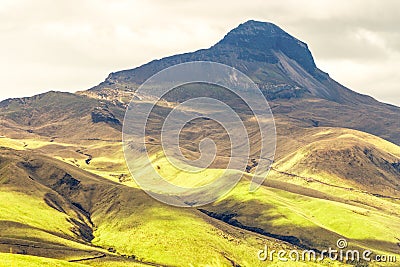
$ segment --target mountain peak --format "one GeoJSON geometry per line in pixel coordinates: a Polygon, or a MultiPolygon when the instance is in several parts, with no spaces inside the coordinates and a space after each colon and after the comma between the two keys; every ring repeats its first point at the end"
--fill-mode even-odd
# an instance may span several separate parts
{"type": "Polygon", "coordinates": [[[288,34],[279,27],[273,23],[268,22],[264,22],[252,20],[248,20],[237,27],[230,31],[227,35],[236,35],[249,36],[254,35],[275,36],[280,36],[284,35],[291,36],[288,34]]]}
{"type": "Polygon", "coordinates": [[[315,72],[316,66],[313,58],[308,48],[307,44],[301,41],[289,34],[273,23],[267,22],[262,22],[253,20],[249,20],[241,24],[226,34],[224,38],[213,47],[235,47],[250,53],[250,54],[255,53],[260,58],[269,58],[271,63],[277,63],[278,60],[275,58],[274,53],[280,51],[290,58],[294,60],[312,75],[315,72]],[[266,56],[260,57],[260,53],[266,56]]]}
{"type": "Polygon", "coordinates": [[[241,24],[227,33],[223,39],[218,44],[223,44],[239,46],[248,45],[252,43],[258,43],[265,41],[270,41],[281,38],[296,39],[274,24],[269,22],[262,22],[253,20],[249,20],[241,24]]]}
{"type": "Polygon", "coordinates": [[[134,69],[120,71],[110,74],[108,78],[98,86],[92,88],[90,92],[104,96],[115,97],[116,91],[120,91],[117,96],[124,98],[125,91],[129,95],[141,84],[154,74],[166,68],[177,64],[194,61],[210,61],[217,62],[234,67],[249,76],[259,87],[269,100],[278,99],[299,98],[311,96],[341,103],[370,102],[369,98],[362,97],[337,83],[330,78],[328,74],[318,69],[311,53],[306,44],[288,33],[273,23],[248,20],[230,31],[219,42],[208,49],[202,49],[194,52],[175,55],[152,61],[134,69]]]}

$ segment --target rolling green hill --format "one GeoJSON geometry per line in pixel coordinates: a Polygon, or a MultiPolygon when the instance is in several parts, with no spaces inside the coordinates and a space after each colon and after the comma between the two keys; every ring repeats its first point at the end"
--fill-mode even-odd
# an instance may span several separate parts
{"type": "Polygon", "coordinates": [[[173,208],[152,199],[140,190],[120,185],[84,171],[76,167],[48,157],[39,155],[32,151],[3,149],[1,155],[1,214],[0,227],[2,231],[0,247],[4,252],[11,252],[78,262],[95,266],[104,266],[108,263],[119,262],[128,266],[135,264],[147,264],[184,265],[190,262],[194,264],[200,263],[213,265],[228,266],[230,262],[236,262],[242,265],[253,266],[257,264],[258,260],[254,253],[266,243],[272,248],[292,248],[290,244],[219,222],[195,209],[185,209],[173,208]]]}

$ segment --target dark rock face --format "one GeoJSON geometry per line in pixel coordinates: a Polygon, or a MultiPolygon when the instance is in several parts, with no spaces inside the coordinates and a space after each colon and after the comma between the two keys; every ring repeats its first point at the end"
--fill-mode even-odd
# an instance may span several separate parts
{"type": "MultiPolygon", "coordinates": [[[[297,237],[293,236],[281,235],[268,232],[261,228],[249,226],[243,224],[235,218],[238,214],[230,213],[223,213],[221,214],[203,209],[197,209],[201,212],[211,217],[222,221],[233,226],[246,230],[266,236],[270,237],[287,242],[294,245],[304,249],[312,249],[312,248],[305,244],[297,237]]],[[[313,249],[317,252],[321,252],[317,249],[313,249]]]]}
{"type": "Polygon", "coordinates": [[[281,51],[289,57],[297,62],[307,71],[311,74],[315,72],[316,66],[307,45],[294,37],[290,35],[274,24],[250,20],[240,25],[231,31],[218,43],[213,47],[224,46],[228,46],[239,47],[247,50],[243,50],[238,57],[247,61],[252,61],[254,60],[273,64],[278,63],[278,60],[273,53],[273,51],[281,51]]]}
{"type": "Polygon", "coordinates": [[[61,179],[57,181],[57,183],[52,187],[57,188],[64,188],[71,191],[76,190],[79,188],[80,181],[71,176],[70,174],[66,173],[61,179]]]}
{"type": "Polygon", "coordinates": [[[92,122],[94,123],[98,123],[103,122],[116,125],[120,125],[122,123],[106,108],[102,108],[98,107],[93,110],[91,114],[92,122]]]}
{"type": "Polygon", "coordinates": [[[400,162],[394,162],[396,163],[392,163],[393,168],[398,172],[400,173],[400,162]]]}

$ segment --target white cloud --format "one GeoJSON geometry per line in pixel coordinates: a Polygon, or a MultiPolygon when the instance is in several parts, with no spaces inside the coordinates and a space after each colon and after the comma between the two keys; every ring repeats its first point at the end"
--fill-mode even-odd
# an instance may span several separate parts
{"type": "Polygon", "coordinates": [[[400,67],[399,59],[400,47],[399,19],[400,1],[363,0],[345,1],[297,1],[291,0],[271,1],[255,0],[243,1],[143,0],[124,1],[90,0],[77,1],[25,0],[2,0],[0,4],[0,76],[3,88],[0,92],[0,98],[27,96],[53,89],[57,90],[74,91],[90,88],[103,80],[110,72],[135,67],[153,59],[209,47],[218,41],[231,29],[249,19],[254,19],[273,22],[308,44],[319,66],[340,82],[357,91],[369,94],[379,99],[400,105],[400,76],[397,71],[400,67]]]}

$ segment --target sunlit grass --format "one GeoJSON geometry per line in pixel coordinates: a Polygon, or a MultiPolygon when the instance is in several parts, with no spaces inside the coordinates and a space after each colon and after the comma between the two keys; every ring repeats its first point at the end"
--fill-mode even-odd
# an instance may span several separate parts
{"type": "Polygon", "coordinates": [[[10,148],[16,150],[24,150],[24,145],[22,141],[8,138],[3,137],[1,138],[0,139],[0,147],[5,147],[10,148]]]}
{"type": "Polygon", "coordinates": [[[256,266],[260,264],[255,253],[263,246],[263,242],[257,241],[254,237],[240,238],[240,239],[225,233],[197,216],[192,212],[181,209],[172,209],[160,204],[149,208],[137,206],[136,210],[125,209],[118,214],[122,217],[113,221],[114,214],[98,214],[103,220],[95,233],[96,237],[92,242],[103,247],[114,247],[119,253],[134,255],[141,260],[180,266],[231,266],[231,263],[222,255],[226,255],[244,266],[256,266]],[[126,213],[126,217],[121,215],[126,213]]]}
{"type": "Polygon", "coordinates": [[[7,253],[0,253],[0,266],[17,267],[21,266],[32,267],[52,267],[56,266],[61,267],[78,267],[89,266],[86,265],[59,260],[40,257],[24,255],[20,255],[7,253]]]}
{"type": "MultiPolygon", "coordinates": [[[[262,187],[254,193],[248,191],[249,185],[248,181],[243,181],[225,197],[213,205],[213,210],[217,212],[231,211],[237,213],[237,219],[243,224],[262,228],[272,233],[297,236],[303,240],[313,241],[313,245],[334,246],[338,236],[344,236],[352,244],[379,252],[389,251],[386,242],[395,244],[396,240],[394,234],[400,228],[399,203],[378,198],[358,192],[352,192],[338,188],[334,188],[292,177],[284,177],[272,172],[272,176],[266,178],[308,188],[342,200],[340,201],[307,196],[273,188],[262,187]]],[[[239,238],[228,234],[215,226],[200,215],[185,209],[170,208],[156,202],[146,205],[139,205],[134,202],[127,206],[120,205],[117,210],[112,209],[93,214],[93,219],[96,223],[94,244],[105,248],[112,247],[122,254],[137,256],[139,259],[174,265],[199,266],[231,266],[223,256],[224,252],[245,266],[260,266],[255,254],[262,244],[253,237],[239,238]]],[[[86,152],[94,156],[90,164],[86,164],[87,156],[76,153],[77,146],[56,142],[0,138],[0,145],[16,149],[40,149],[45,151],[52,145],[58,145],[66,148],[66,154],[57,156],[57,151],[52,151],[53,157],[119,183],[119,175],[129,173],[125,165],[121,143],[100,142],[87,144],[83,147],[86,152]]],[[[43,201],[43,196],[35,197],[16,192],[1,191],[0,196],[0,220],[10,220],[48,231],[57,231],[63,234],[67,233],[71,226],[66,220],[66,216],[47,206],[43,201]]],[[[224,170],[210,169],[203,172],[195,173],[192,177],[171,165],[162,153],[156,153],[151,156],[152,163],[141,170],[145,174],[154,169],[173,184],[188,187],[196,187],[214,181],[224,170]]],[[[338,137],[338,144],[346,145],[349,139],[355,142],[368,142],[394,155],[400,155],[399,147],[381,139],[344,130],[338,137]]],[[[278,165],[280,169],[290,172],[310,152],[310,147],[305,147],[285,158],[278,165]]],[[[27,236],[36,236],[41,239],[59,243],[59,239],[41,230],[11,228],[4,232],[8,235],[27,236]]],[[[328,173],[317,173],[304,169],[300,174],[306,176],[312,175],[320,180],[331,183],[340,183],[339,178],[328,173]]],[[[129,266],[122,262],[93,262],[93,266],[129,266]]],[[[301,263],[285,263],[273,262],[269,266],[302,266],[301,263]]],[[[331,135],[332,131],[318,133],[318,136],[331,135]]],[[[137,187],[134,182],[124,182],[125,185],[137,187]]],[[[71,247],[75,247],[76,243],[63,240],[71,247]]],[[[317,144],[324,145],[324,141],[317,144]]]]}
{"type": "Polygon", "coordinates": [[[53,142],[41,140],[27,139],[11,139],[6,137],[2,137],[1,139],[0,137],[0,147],[5,147],[17,150],[36,149],[51,145],[57,145],[66,147],[70,146],[74,146],[75,145],[64,143],[60,143],[55,141],[53,142]]]}
{"type": "Polygon", "coordinates": [[[43,200],[43,198],[16,192],[1,190],[0,193],[0,220],[4,220],[17,222],[29,225],[30,226],[49,231],[61,232],[65,229],[67,229],[72,226],[67,221],[67,215],[61,213],[56,210],[49,207],[43,200]]]}
{"type": "MultiPolygon", "coordinates": [[[[252,226],[256,225],[266,229],[271,229],[272,233],[292,235],[322,244],[334,246],[338,237],[343,236],[355,245],[370,249],[376,252],[388,251],[388,246],[383,243],[388,242],[393,244],[393,251],[397,241],[393,234],[400,228],[400,220],[397,214],[388,214],[368,205],[369,201],[382,202],[380,204],[399,208],[400,205],[373,197],[362,205],[349,202],[349,204],[318,198],[310,197],[272,188],[263,187],[254,193],[248,192],[248,182],[242,182],[223,199],[213,205],[218,209],[233,209],[238,211],[238,219],[245,224],[252,226]],[[241,203],[240,206],[234,203],[241,203]]],[[[344,201],[348,197],[343,190],[337,189],[331,193],[339,197],[340,190],[344,201]]],[[[354,198],[358,195],[360,199],[364,199],[362,193],[351,192],[354,198]]]]}

